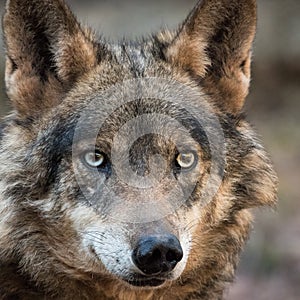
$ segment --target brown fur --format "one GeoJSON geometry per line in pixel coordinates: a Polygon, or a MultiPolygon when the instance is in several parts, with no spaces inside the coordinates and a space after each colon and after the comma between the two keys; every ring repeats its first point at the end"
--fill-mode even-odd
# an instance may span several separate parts
{"type": "MultiPolygon", "coordinates": [[[[8,95],[14,106],[14,112],[4,121],[0,152],[0,299],[55,299],[178,300],[221,299],[227,283],[232,281],[239,255],[248,237],[251,225],[250,208],[267,205],[276,206],[277,178],[267,154],[241,112],[249,87],[251,46],[254,38],[256,23],[256,5],[254,0],[204,0],[199,3],[177,32],[162,32],[138,43],[127,43],[112,45],[97,40],[89,31],[81,27],[63,0],[9,0],[3,22],[7,54],[6,82],[8,95]],[[189,87],[200,97],[203,93],[213,107],[223,129],[227,151],[225,170],[221,185],[213,200],[205,206],[200,206],[201,184],[206,177],[209,164],[201,147],[197,148],[198,156],[203,160],[198,181],[193,200],[179,209],[163,223],[156,222],[132,229],[129,225],[119,224],[104,219],[80,198],[70,156],[67,152],[68,130],[77,115],[89,102],[92,96],[114,84],[137,77],[146,78],[152,77],[171,78],[189,87]],[[157,289],[132,287],[106,269],[91,251],[87,252],[82,248],[81,231],[91,224],[105,226],[124,226],[123,232],[136,232],[128,237],[132,245],[140,232],[154,232],[164,228],[175,234],[181,231],[190,233],[191,248],[184,271],[178,279],[167,281],[165,285],[157,289]]],[[[156,147],[170,160],[175,152],[158,138],[150,141],[146,139],[132,152],[135,159],[156,147]]],[[[120,125],[112,115],[107,128],[97,139],[97,145],[109,144],[120,125]]],[[[163,202],[166,189],[172,189],[167,182],[163,189],[153,189],[153,195],[163,202]]],[[[144,101],[141,105],[154,112],[158,111],[159,103],[144,101]]],[[[127,109],[121,114],[125,121],[134,115],[134,111],[127,109]]],[[[125,190],[126,198],[133,201],[139,197],[135,194],[125,190]]],[[[99,103],[100,111],[108,109],[111,103],[99,103]]],[[[83,167],[81,172],[91,181],[95,180],[83,167]]],[[[142,171],[137,163],[136,171],[142,171]]]]}

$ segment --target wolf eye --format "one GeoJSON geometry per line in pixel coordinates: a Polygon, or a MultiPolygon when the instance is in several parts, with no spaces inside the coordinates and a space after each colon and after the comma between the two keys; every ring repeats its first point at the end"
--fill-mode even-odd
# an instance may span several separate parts
{"type": "Polygon", "coordinates": [[[184,169],[188,169],[192,168],[195,164],[197,160],[196,157],[195,153],[191,152],[187,153],[181,153],[177,156],[176,161],[180,168],[184,169]]]}
{"type": "Polygon", "coordinates": [[[89,151],[84,154],[83,158],[86,164],[91,167],[93,168],[97,168],[103,165],[105,161],[105,156],[100,151],[96,150],[97,151],[89,151]]]}

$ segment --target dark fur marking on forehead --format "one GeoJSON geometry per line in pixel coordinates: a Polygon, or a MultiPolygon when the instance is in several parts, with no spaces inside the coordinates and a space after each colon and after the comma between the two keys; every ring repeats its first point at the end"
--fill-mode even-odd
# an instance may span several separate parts
{"type": "Polygon", "coordinates": [[[142,46],[138,44],[133,46],[128,46],[124,44],[122,46],[122,50],[123,54],[129,62],[130,68],[132,73],[134,77],[142,77],[144,73],[146,65],[146,56],[144,50],[142,46]]]}

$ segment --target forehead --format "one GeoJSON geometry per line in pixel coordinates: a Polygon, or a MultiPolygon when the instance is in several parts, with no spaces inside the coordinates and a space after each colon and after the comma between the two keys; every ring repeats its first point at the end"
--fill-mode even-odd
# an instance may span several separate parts
{"type": "Polygon", "coordinates": [[[150,98],[171,101],[182,104],[189,103],[193,106],[199,106],[203,97],[204,93],[200,85],[193,80],[186,72],[166,61],[160,51],[162,46],[151,40],[139,43],[121,44],[110,45],[108,49],[110,54],[100,62],[98,66],[81,78],[81,79],[70,93],[64,103],[68,107],[72,104],[75,108],[77,104],[81,107],[92,100],[98,98],[99,108],[103,103],[106,109],[115,102],[119,104],[121,99],[127,97],[126,101],[144,98],[150,98]],[[115,96],[115,100],[113,97],[102,96],[107,90],[106,94],[111,93],[115,96]]]}
{"type": "Polygon", "coordinates": [[[100,136],[108,142],[124,125],[128,125],[122,137],[127,139],[131,137],[130,133],[143,128],[145,135],[150,131],[166,137],[170,134],[177,136],[182,136],[182,143],[184,143],[185,132],[192,133],[198,143],[205,144],[206,140],[202,124],[209,116],[209,104],[200,87],[189,78],[164,61],[159,54],[159,45],[150,41],[141,43],[121,44],[111,45],[109,49],[111,56],[101,61],[97,67],[81,79],[55,112],[60,116],[56,119],[62,119],[61,123],[70,122],[78,127],[78,121],[84,138],[100,136]],[[145,115],[149,116],[141,122],[130,122],[145,115]]]}
{"type": "Polygon", "coordinates": [[[153,46],[148,45],[144,43],[138,44],[140,43],[133,43],[131,44],[120,44],[112,45],[110,48],[115,57],[115,62],[123,66],[132,73],[132,76],[143,76],[149,67],[150,63],[153,64],[153,62],[159,63],[159,60],[156,60],[155,54],[153,46]]]}
{"type": "MultiPolygon", "coordinates": [[[[141,98],[127,97],[125,94],[124,98],[117,101],[112,101],[107,105],[98,106],[101,102],[99,96],[93,99],[88,106],[81,110],[74,124],[74,139],[79,142],[83,140],[91,144],[96,143],[110,145],[117,141],[120,144],[129,144],[136,142],[143,144],[147,142],[160,146],[172,144],[183,150],[184,147],[197,148],[196,144],[207,145],[207,139],[204,126],[204,118],[200,121],[189,111],[175,102],[154,98],[141,98]]],[[[116,95],[119,96],[119,90],[116,95]]]]}

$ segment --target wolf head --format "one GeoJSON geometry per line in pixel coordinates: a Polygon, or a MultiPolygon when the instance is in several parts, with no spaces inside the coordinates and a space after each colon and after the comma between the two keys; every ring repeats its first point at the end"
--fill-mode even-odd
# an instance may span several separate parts
{"type": "Polygon", "coordinates": [[[256,5],[254,0],[231,1],[223,0],[201,0],[176,32],[165,31],[138,42],[106,43],[81,26],[63,0],[9,0],[3,22],[7,53],[6,58],[6,80],[7,92],[15,111],[6,121],[1,148],[1,227],[0,257],[17,264],[36,285],[36,289],[52,295],[62,295],[67,287],[70,295],[96,295],[96,291],[110,297],[128,293],[163,296],[169,286],[168,299],[175,299],[195,295],[199,298],[221,292],[224,282],[231,279],[238,255],[248,235],[250,221],[249,208],[264,205],[273,205],[276,201],[276,177],[267,155],[241,113],[245,98],[249,90],[251,49],[256,27],[256,5]]]}

